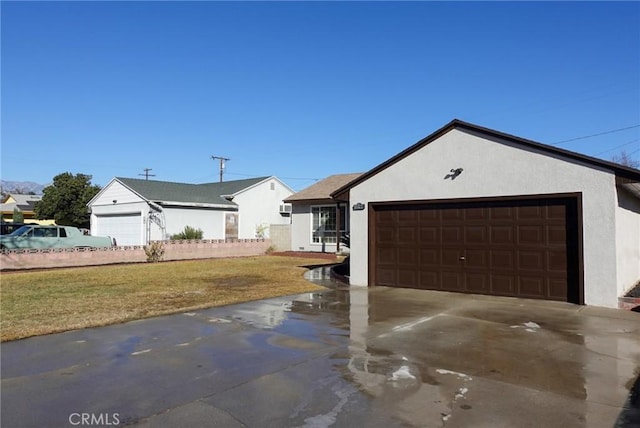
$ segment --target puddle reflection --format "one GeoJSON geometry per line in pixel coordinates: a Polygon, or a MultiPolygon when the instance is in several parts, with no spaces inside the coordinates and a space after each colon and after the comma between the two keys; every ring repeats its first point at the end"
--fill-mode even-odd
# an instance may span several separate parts
{"type": "MultiPolygon", "coordinates": [[[[539,303],[493,301],[489,299],[475,299],[471,296],[413,290],[352,287],[313,294],[305,301],[294,301],[291,310],[307,315],[332,314],[346,324],[349,336],[348,355],[344,365],[335,366],[347,380],[404,423],[414,426],[437,426],[458,421],[482,423],[492,413],[509,409],[505,418],[516,424],[524,418],[542,418],[562,425],[591,426],[613,425],[624,402],[629,400],[629,379],[640,362],[640,346],[637,326],[630,322],[618,328],[612,326],[612,319],[607,319],[608,330],[597,329],[592,320],[579,315],[576,306],[545,306],[539,303]],[[544,417],[540,407],[529,405],[534,398],[544,405],[544,417]]],[[[316,270],[310,278],[334,283],[316,270]]]]}

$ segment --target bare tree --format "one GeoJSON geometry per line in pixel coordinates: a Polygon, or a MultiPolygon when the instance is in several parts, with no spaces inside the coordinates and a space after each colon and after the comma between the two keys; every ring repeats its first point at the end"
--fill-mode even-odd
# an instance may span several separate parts
{"type": "Polygon", "coordinates": [[[640,160],[635,159],[629,154],[625,151],[621,151],[621,152],[613,156],[612,156],[611,160],[616,163],[626,166],[638,169],[640,168],[640,160]]]}

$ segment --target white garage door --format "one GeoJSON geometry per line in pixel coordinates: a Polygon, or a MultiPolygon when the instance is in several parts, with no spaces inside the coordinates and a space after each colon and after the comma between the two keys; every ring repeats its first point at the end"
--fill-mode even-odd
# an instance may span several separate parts
{"type": "Polygon", "coordinates": [[[140,213],[132,213],[130,214],[108,215],[97,216],[96,227],[97,235],[104,236],[109,236],[116,239],[116,244],[120,246],[125,245],[144,245],[142,233],[143,231],[142,218],[140,213]]]}

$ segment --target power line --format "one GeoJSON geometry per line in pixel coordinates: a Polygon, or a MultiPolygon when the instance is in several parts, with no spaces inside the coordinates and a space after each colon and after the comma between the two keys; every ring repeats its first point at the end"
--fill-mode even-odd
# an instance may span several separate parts
{"type": "Polygon", "coordinates": [[[620,148],[638,141],[640,141],[640,138],[635,138],[637,139],[632,140],[620,145],[607,150],[596,154],[595,156],[598,156],[612,151],[620,148]]]}
{"type": "Polygon", "coordinates": [[[636,149],[638,150],[630,151],[632,152],[628,153],[628,155],[632,155],[638,152],[640,152],[640,149],[636,149]]]}
{"type": "MultiPolygon", "coordinates": [[[[281,179],[292,180],[317,181],[321,179],[318,178],[314,178],[294,177],[283,177],[279,176],[277,177],[281,179]]],[[[248,174],[236,173],[235,173],[227,173],[227,175],[232,175],[246,177],[260,177],[265,175],[248,174]]]]}
{"type": "Polygon", "coordinates": [[[612,130],[594,134],[589,135],[570,139],[552,143],[552,145],[558,145],[578,140],[585,139],[598,136],[609,134],[626,130],[635,128],[640,127],[640,124],[636,125],[635,125],[623,128],[612,130]]]}

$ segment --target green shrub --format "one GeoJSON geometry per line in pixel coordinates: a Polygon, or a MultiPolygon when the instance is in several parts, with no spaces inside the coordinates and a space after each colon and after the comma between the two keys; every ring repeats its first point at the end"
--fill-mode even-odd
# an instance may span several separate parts
{"type": "Polygon", "coordinates": [[[185,226],[184,230],[177,234],[171,236],[171,240],[198,240],[203,238],[203,232],[201,229],[197,229],[190,226],[185,226]]]}

